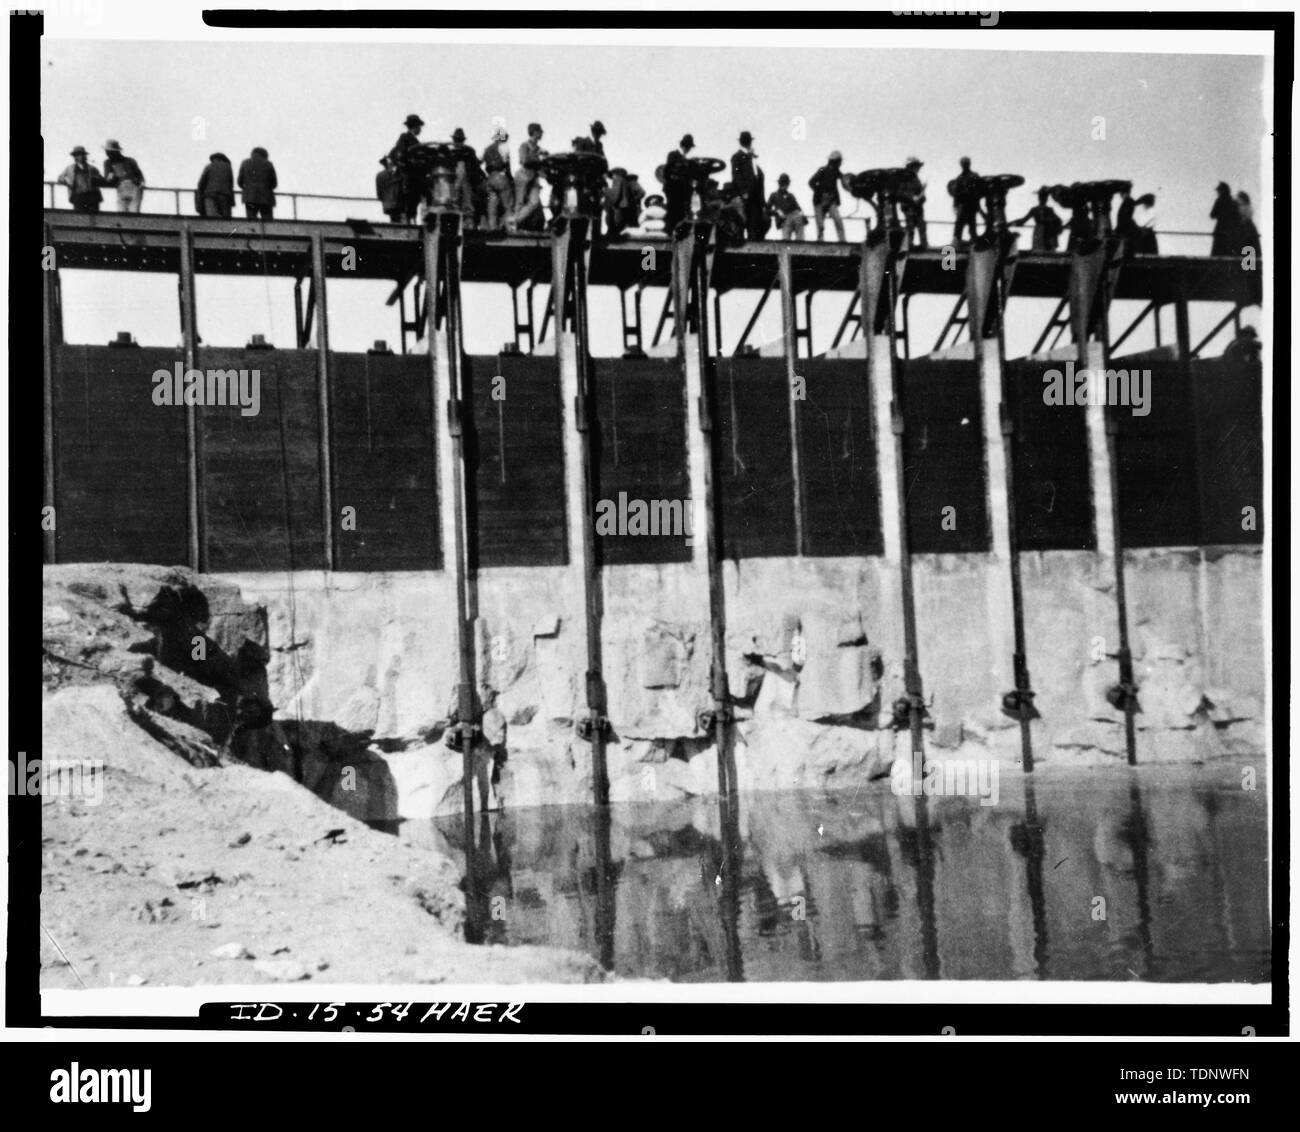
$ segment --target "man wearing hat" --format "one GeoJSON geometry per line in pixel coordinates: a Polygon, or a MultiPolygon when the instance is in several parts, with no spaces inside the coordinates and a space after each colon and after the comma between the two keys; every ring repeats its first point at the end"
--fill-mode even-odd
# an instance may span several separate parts
{"type": "Polygon", "coordinates": [[[234,171],[230,159],[223,153],[218,152],[210,155],[209,163],[202,172],[196,191],[196,202],[198,213],[202,216],[230,219],[234,202],[234,171]]]}
{"type": "Polygon", "coordinates": [[[421,144],[418,137],[425,122],[416,114],[409,114],[404,121],[405,131],[400,135],[391,151],[389,156],[401,182],[402,214],[410,223],[416,220],[423,193],[423,187],[418,178],[406,170],[404,158],[408,150],[421,144]]]}
{"type": "Polygon", "coordinates": [[[1216,198],[1209,217],[1216,222],[1213,230],[1211,256],[1241,255],[1241,220],[1240,207],[1234,198],[1227,182],[1220,182],[1216,187],[1216,198]]]}
{"type": "Polygon", "coordinates": [[[463,215],[463,226],[468,229],[477,228],[479,219],[486,213],[486,178],[476,152],[468,144],[464,129],[457,127],[452,136],[453,144],[463,148],[457,163],[453,199],[463,215]]]}
{"type": "Polygon", "coordinates": [[[639,181],[639,174],[630,171],[627,175],[628,213],[628,225],[634,227],[639,225],[642,207],[646,197],[646,191],[639,181]]]}
{"type": "Polygon", "coordinates": [[[926,224],[924,215],[925,187],[919,176],[919,170],[924,164],[917,156],[907,158],[906,167],[908,177],[900,186],[899,198],[909,237],[909,243],[911,247],[923,249],[928,246],[926,224]]]}
{"type": "Polygon", "coordinates": [[[807,220],[796,199],[789,190],[790,178],[788,174],[782,173],[778,179],[778,188],[769,198],[767,204],[768,215],[777,225],[785,240],[802,239],[807,220]]]}
{"type": "MultiPolygon", "coordinates": [[[[571,148],[574,153],[591,154],[604,158],[604,152],[602,138],[607,132],[601,120],[596,120],[590,125],[590,135],[576,137],[572,140],[571,148]]],[[[599,209],[591,219],[591,234],[593,238],[601,235],[603,213],[599,209]]],[[[606,175],[602,174],[600,178],[600,186],[602,193],[607,186],[606,175]]],[[[559,198],[553,198],[552,207],[557,213],[560,208],[559,198]]]]}
{"type": "Polygon", "coordinates": [[[839,208],[841,200],[839,190],[842,181],[846,181],[846,177],[842,172],[842,154],[836,149],[829,154],[827,164],[818,169],[808,183],[813,192],[814,219],[818,243],[823,240],[825,221],[828,215],[834,222],[839,242],[845,242],[845,231],[839,208]]]}
{"type": "Polygon", "coordinates": [[[119,212],[141,212],[145,179],[135,160],[123,154],[118,141],[111,139],[104,144],[106,155],[103,174],[108,184],[117,188],[119,212]]]}
{"type": "Polygon", "coordinates": [[[971,159],[963,156],[960,160],[961,173],[949,183],[948,188],[954,203],[955,220],[953,235],[953,245],[964,243],[963,234],[968,232],[968,238],[973,241],[976,235],[976,219],[980,212],[980,176],[971,169],[971,159]]]}
{"type": "Polygon", "coordinates": [[[609,170],[609,179],[604,191],[604,207],[607,232],[612,236],[618,236],[627,228],[636,226],[639,218],[637,210],[633,207],[631,183],[626,169],[620,166],[609,170]]]}
{"type": "Polygon", "coordinates": [[[740,198],[744,210],[746,235],[749,240],[765,238],[769,224],[763,172],[757,161],[757,156],[752,147],[753,135],[747,130],[740,133],[738,140],[741,147],[731,158],[731,181],[733,193],[740,198]]]}
{"type": "Polygon", "coordinates": [[[1012,226],[1019,227],[1033,221],[1034,227],[1032,247],[1034,251],[1058,251],[1059,238],[1064,226],[1060,217],[1049,204],[1050,186],[1042,186],[1038,191],[1038,205],[1032,208],[1021,218],[1012,222],[1012,226]]]}
{"type": "Polygon", "coordinates": [[[689,208],[691,189],[687,167],[687,161],[690,151],[696,147],[693,137],[689,132],[683,136],[677,148],[668,154],[664,168],[664,182],[666,202],[665,229],[670,235],[681,221],[685,219],[689,208]]]}
{"type": "Polygon", "coordinates": [[[542,160],[549,154],[540,144],[544,131],[540,124],[533,122],[527,128],[528,138],[519,146],[519,166],[516,174],[514,195],[516,204],[516,211],[507,221],[507,228],[511,230],[540,231],[546,226],[541,201],[541,189],[538,178],[542,160]]]}
{"type": "Polygon", "coordinates": [[[492,141],[485,149],[482,156],[483,167],[486,177],[486,215],[487,227],[493,231],[502,228],[514,207],[514,183],[511,171],[508,133],[502,124],[493,129],[492,141]]]}
{"type": "Polygon", "coordinates": [[[98,212],[102,196],[100,189],[109,184],[95,167],[88,162],[88,151],[82,146],[78,145],[69,153],[75,160],[59,176],[58,183],[65,185],[68,190],[69,202],[74,210],[80,212],[98,212]]]}

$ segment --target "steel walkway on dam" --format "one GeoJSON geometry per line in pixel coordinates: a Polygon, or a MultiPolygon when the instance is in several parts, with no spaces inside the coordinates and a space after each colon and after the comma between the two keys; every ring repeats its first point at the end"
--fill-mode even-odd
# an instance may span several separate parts
{"type": "MultiPolygon", "coordinates": [[[[89,214],[47,208],[44,219],[61,268],[179,273],[181,232],[192,232],[196,272],[207,274],[301,276],[310,268],[312,241],[320,237],[327,277],[402,281],[422,271],[420,227],[353,222],[223,220],[105,213],[89,214]]],[[[861,249],[855,244],[759,241],[728,248],[717,257],[710,286],[719,293],[737,289],[766,290],[787,261],[797,290],[853,292],[857,285],[861,249]]],[[[1113,297],[1117,299],[1246,302],[1248,298],[1237,257],[1135,255],[1125,261],[1113,297]]],[[[463,233],[462,281],[516,286],[551,281],[551,238],[547,235],[510,235],[473,231],[463,233]]],[[[670,280],[670,242],[661,237],[597,239],[590,255],[589,283],[598,287],[667,286],[670,280]],[[647,266],[646,248],[659,250],[647,266]]],[[[942,249],[910,250],[901,293],[955,295],[963,291],[966,254],[959,250],[956,267],[945,268],[942,249]]],[[[1057,299],[1068,289],[1070,254],[1022,251],[1018,254],[1013,295],[1057,299]]]]}
{"type": "MultiPolygon", "coordinates": [[[[177,349],[116,349],[63,343],[57,269],[47,291],[47,504],[57,508],[59,527],[46,541],[46,560],[184,561],[187,527],[201,563],[215,570],[282,569],[302,565],[365,570],[442,568],[436,466],[439,437],[430,398],[427,355],[344,355],[310,340],[317,279],[389,278],[401,287],[424,276],[424,232],[420,227],[301,221],[253,222],[49,211],[44,219],[58,267],[178,273],[273,273],[311,279],[306,316],[298,310],[299,350],[237,350],[195,345],[185,356],[201,369],[257,368],[262,382],[260,414],[252,418],[225,407],[156,408],[148,375],[182,360],[177,349]],[[320,520],[326,502],[354,507],[353,531],[320,520]]],[[[881,554],[883,546],[880,455],[865,359],[800,358],[806,396],[790,406],[786,358],[719,357],[720,545],[726,557],[881,554]]],[[[1120,529],[1129,546],[1259,542],[1263,534],[1233,521],[1263,490],[1259,366],[1198,360],[1187,349],[1152,363],[1159,392],[1150,416],[1119,415],[1120,529]]],[[[470,559],[479,566],[557,564],[567,562],[563,400],[557,359],[526,354],[463,358],[469,478],[470,559]],[[512,396],[495,401],[490,381],[504,376],[512,396]]],[[[907,357],[903,430],[911,549],[919,553],[981,552],[991,546],[987,442],[979,427],[985,399],[976,362],[907,357]],[[939,522],[944,506],[956,509],[958,522],[939,522]]],[[[593,359],[594,483],[609,498],[668,500],[690,497],[688,397],[681,359],[593,359]]],[[[1095,548],[1094,507],[1084,416],[1043,405],[1040,362],[1005,362],[1018,545],[1027,550],[1095,548]]],[[[863,255],[858,245],[764,242],[725,248],[713,258],[710,287],[825,289],[859,293],[863,255]]],[[[1138,256],[1117,272],[1115,294],[1160,301],[1240,301],[1241,272],[1236,259],[1138,256]]],[[[460,281],[519,285],[552,282],[554,237],[460,233],[460,281]]],[[[598,239],[590,251],[587,283],[632,287],[672,285],[673,243],[598,239]]],[[[1018,255],[1013,294],[1068,296],[1074,257],[1064,252],[1018,255]]],[[[945,271],[940,251],[911,251],[898,293],[964,293],[969,255],[945,271]]],[[[601,539],[600,558],[608,564],[691,560],[685,540],[621,535],[601,539]]]]}

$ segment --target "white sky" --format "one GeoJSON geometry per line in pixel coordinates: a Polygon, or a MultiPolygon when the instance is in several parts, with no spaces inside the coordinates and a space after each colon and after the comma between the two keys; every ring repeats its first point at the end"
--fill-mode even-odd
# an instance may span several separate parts
{"type": "MultiPolygon", "coordinates": [[[[840,33],[837,47],[442,45],[427,43],[46,40],[41,60],[45,178],[57,177],[73,144],[85,144],[102,163],[102,141],[113,136],[140,162],[151,184],[192,188],[210,152],[222,150],[238,163],[255,144],[268,148],[284,190],[371,196],[379,155],[393,144],[409,111],[426,118],[425,139],[447,136],[458,125],[481,151],[496,115],[504,118],[516,145],[530,119],[544,124],[547,145],[557,151],[598,116],[607,127],[606,154],[654,188],[653,170],[686,130],[695,134],[698,154],[730,157],[740,129],[749,129],[772,190],[778,172],[790,172],[796,196],[809,208],[807,180],[833,147],[844,151],[846,170],[902,163],[912,152],[925,159],[932,221],[952,219],[944,185],[967,153],[979,172],[1020,172],[1028,184],[1011,197],[1012,216],[1027,210],[1037,184],[1120,176],[1155,194],[1161,229],[1208,232],[1215,183],[1223,179],[1260,202],[1265,60],[1259,56],[1126,54],[872,48],[872,33],[840,33]],[[1105,140],[1093,138],[1103,117],[1105,140]]],[[[107,342],[118,329],[130,329],[143,344],[171,344],[180,339],[173,278],[67,273],[64,284],[69,341],[107,342]]],[[[203,278],[199,290],[201,331],[210,344],[242,344],[254,332],[289,346],[292,335],[291,283],[203,278]]],[[[336,349],[359,349],[380,337],[397,341],[396,312],[381,305],[390,288],[383,284],[343,283],[331,286],[331,334],[336,349]]],[[[502,286],[469,303],[466,343],[471,352],[492,352],[509,336],[509,292],[502,286]]],[[[1009,323],[1009,353],[1023,353],[1035,337],[1052,304],[1022,300],[1009,323]]],[[[596,353],[619,353],[616,292],[593,296],[596,353]]],[[[949,299],[914,300],[914,353],[924,353],[948,311],[949,299]]],[[[827,346],[848,296],[823,296],[814,308],[819,351],[827,346]]],[[[756,295],[733,295],[724,300],[724,328],[732,341],[756,295]]],[[[379,216],[377,207],[336,203],[302,211],[309,217],[379,216]]],[[[1162,251],[1208,252],[1208,237],[1163,240],[1162,251]]],[[[779,334],[779,304],[771,303],[756,338],[779,334]]],[[[1221,307],[1194,313],[1193,333],[1217,320],[1221,307]]],[[[146,197],[146,209],[173,211],[172,201],[146,197]]],[[[652,322],[661,300],[649,293],[645,316],[652,322]]]]}

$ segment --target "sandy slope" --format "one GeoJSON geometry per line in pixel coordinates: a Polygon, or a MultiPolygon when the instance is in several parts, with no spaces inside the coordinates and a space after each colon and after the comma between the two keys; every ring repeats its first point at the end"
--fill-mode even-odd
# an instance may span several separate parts
{"type": "MultiPolygon", "coordinates": [[[[79,597],[47,577],[43,759],[103,761],[102,797],[43,797],[42,987],[187,985],[314,980],[318,982],[576,982],[601,980],[600,968],[588,957],[544,948],[480,947],[464,943],[460,869],[442,854],[378,832],[342,814],[284,775],[235,764],[195,767],[179,755],[174,734],[165,746],[140,727],[149,714],[129,691],[141,662],[138,628],[102,602],[79,597]],[[217,949],[242,952],[240,959],[213,956],[217,949]]],[[[182,687],[185,679],[156,665],[152,675],[182,687]]]]}

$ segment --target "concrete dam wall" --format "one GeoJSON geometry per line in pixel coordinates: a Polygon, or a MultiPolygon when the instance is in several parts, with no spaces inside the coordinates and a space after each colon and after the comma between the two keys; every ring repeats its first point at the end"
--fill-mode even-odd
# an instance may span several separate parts
{"type": "MultiPolygon", "coordinates": [[[[199,367],[259,372],[258,413],[209,404],[197,410],[200,561],[265,617],[241,620],[267,652],[268,694],[297,749],[295,773],[344,808],[373,820],[457,811],[461,760],[440,742],[457,673],[454,581],[445,569],[435,424],[426,356],[332,354],[323,397],[316,351],[200,349],[199,367]]],[[[737,769],[742,790],[855,784],[887,770],[895,754],[891,707],[903,687],[898,564],[884,554],[880,428],[863,358],[801,360],[805,397],[791,401],[784,359],[718,359],[720,530],[728,624],[726,665],[738,720],[737,769]]],[[[1140,688],[1139,759],[1149,762],[1257,752],[1263,748],[1262,522],[1242,519],[1262,498],[1260,367],[1225,359],[1183,362],[1151,360],[1150,412],[1114,411],[1132,648],[1140,688]]],[[[509,726],[498,794],[509,805],[590,800],[592,756],[571,725],[585,703],[584,578],[572,555],[560,369],[554,356],[467,357],[468,506],[477,674],[509,726]]],[[[690,497],[687,380],[677,359],[595,359],[597,495],[615,524],[599,528],[611,799],[660,800],[716,790],[715,752],[698,719],[709,700],[709,598],[692,530],[640,533],[636,507],[690,497]]],[[[985,753],[1016,765],[1020,732],[999,706],[1014,682],[1007,568],[989,533],[1002,501],[990,489],[984,397],[977,362],[925,358],[902,362],[907,539],[913,558],[919,652],[936,749],[985,753]]],[[[1117,644],[1114,569],[1097,548],[1086,410],[1045,403],[1042,361],[1008,362],[1017,532],[1023,583],[1027,654],[1041,716],[1032,726],[1036,756],[1048,760],[1122,760],[1124,719],[1107,701],[1117,644]]],[[[52,371],[55,556],[60,563],[112,561],[172,565],[187,560],[186,410],[157,402],[152,374],[175,366],[175,350],[58,346],[52,371]]],[[[249,756],[268,766],[286,766],[284,735],[263,733],[249,756]]]]}

